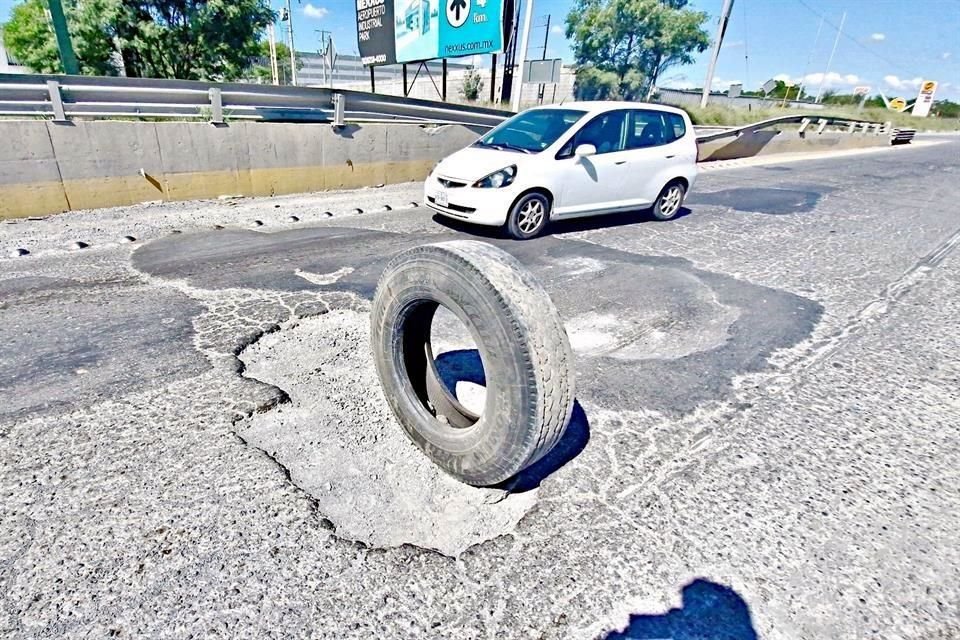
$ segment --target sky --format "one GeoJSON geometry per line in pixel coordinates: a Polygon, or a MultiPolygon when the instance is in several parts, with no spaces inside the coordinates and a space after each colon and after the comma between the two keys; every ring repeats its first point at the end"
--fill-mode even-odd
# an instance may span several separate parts
{"type": "MultiPolygon", "coordinates": [[[[960,0],[736,0],[712,86],[723,91],[732,83],[742,83],[745,89],[755,89],[771,78],[805,82],[814,94],[822,81],[824,89],[848,91],[857,86],[869,86],[872,93],[883,92],[887,97],[902,96],[912,100],[922,79],[940,81],[937,97],[960,100],[960,0]],[[826,68],[844,13],[846,17],[831,67],[826,68]]],[[[332,31],[336,49],[344,54],[357,52],[355,0],[292,0],[296,49],[313,52],[319,47],[319,30],[332,31]]],[[[548,38],[547,56],[573,60],[562,26],[575,0],[534,0],[534,24],[528,56],[541,57],[547,15],[552,24],[548,38]]],[[[695,64],[669,70],[659,84],[665,87],[685,88],[703,86],[710,55],[710,50],[698,56],[695,64]]],[[[690,6],[711,16],[706,26],[713,40],[723,0],[691,0],[690,6]]],[[[6,20],[17,0],[0,0],[0,21],[6,20]]],[[[283,0],[270,0],[277,11],[284,5],[283,0]]]]}

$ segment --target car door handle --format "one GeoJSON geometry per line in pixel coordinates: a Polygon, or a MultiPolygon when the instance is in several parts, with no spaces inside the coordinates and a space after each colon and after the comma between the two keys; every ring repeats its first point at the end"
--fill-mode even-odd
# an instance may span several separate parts
{"type": "Polygon", "coordinates": [[[615,165],[622,165],[626,163],[628,161],[624,160],[620,160],[622,161],[617,161],[616,160],[615,165]]]}
{"type": "Polygon", "coordinates": [[[676,157],[675,154],[671,154],[673,155],[668,155],[664,157],[667,159],[671,159],[676,157]]]}

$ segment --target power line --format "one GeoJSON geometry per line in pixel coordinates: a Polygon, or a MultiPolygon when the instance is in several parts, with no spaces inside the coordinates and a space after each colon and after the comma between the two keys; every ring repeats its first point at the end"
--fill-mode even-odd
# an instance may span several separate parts
{"type": "Polygon", "coordinates": [[[796,0],[799,4],[815,15],[819,17],[829,26],[836,30],[840,31],[842,36],[853,43],[858,47],[880,60],[893,67],[908,74],[915,73],[911,70],[909,70],[897,63],[881,55],[872,49],[866,46],[854,37],[847,33],[842,32],[839,26],[828,18],[810,6],[803,0],[796,0]]]}

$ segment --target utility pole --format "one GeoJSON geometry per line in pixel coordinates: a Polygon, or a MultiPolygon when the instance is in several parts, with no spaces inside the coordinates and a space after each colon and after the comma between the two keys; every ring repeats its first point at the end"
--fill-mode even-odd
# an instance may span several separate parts
{"type": "Polygon", "coordinates": [[[297,85],[296,53],[294,42],[293,19],[293,14],[291,4],[291,0],[286,0],[286,4],[288,33],[291,63],[291,84],[295,86],[297,85]]]}
{"type": "MultiPolygon", "coordinates": [[[[546,20],[544,42],[541,60],[546,60],[547,49],[549,40],[551,20],[552,15],[548,14],[546,20]]],[[[538,87],[538,104],[542,105],[544,96],[545,87],[545,83],[540,83],[538,87]]]]}
{"type": "Polygon", "coordinates": [[[821,96],[824,83],[828,74],[829,74],[832,64],[842,32],[847,14],[848,13],[844,12],[838,29],[836,38],[828,61],[826,70],[824,73],[820,83],[815,101],[815,103],[819,103],[821,96]]]}
{"type": "Polygon", "coordinates": [[[805,78],[808,71],[817,46],[818,44],[825,18],[821,17],[816,36],[805,66],[800,81],[800,86],[797,97],[798,100],[802,98],[803,87],[805,83],[805,78]]]}
{"type": "Polygon", "coordinates": [[[504,38],[506,45],[504,53],[503,76],[500,95],[499,104],[511,102],[513,88],[514,66],[516,55],[519,21],[518,6],[519,0],[504,0],[505,28],[504,38]]]}
{"type": "Polygon", "coordinates": [[[64,73],[68,75],[79,75],[79,69],[68,31],[66,19],[62,5],[61,0],[49,0],[49,8],[64,73]]]}
{"type": "Polygon", "coordinates": [[[276,39],[274,24],[272,23],[267,26],[271,70],[272,76],[272,83],[275,85],[279,85],[279,72],[277,56],[276,39]]]}
{"type": "Polygon", "coordinates": [[[726,29],[729,21],[731,12],[734,4],[734,0],[724,0],[720,17],[715,45],[708,70],[701,98],[700,104],[701,108],[706,106],[708,102],[715,70],[726,29]]]}
{"type": "Polygon", "coordinates": [[[526,60],[526,55],[532,23],[534,4],[534,0],[526,0],[526,6],[523,29],[517,61],[517,71],[519,74],[519,78],[514,78],[515,85],[511,103],[511,109],[515,112],[519,112],[522,94],[523,84],[523,73],[526,60]]]}

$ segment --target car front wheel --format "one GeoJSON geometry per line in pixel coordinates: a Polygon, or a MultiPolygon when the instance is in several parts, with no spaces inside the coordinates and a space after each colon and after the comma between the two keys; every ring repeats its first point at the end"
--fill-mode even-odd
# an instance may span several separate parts
{"type": "Polygon", "coordinates": [[[535,237],[542,233],[549,221],[551,205],[549,198],[541,193],[534,192],[523,196],[515,202],[509,214],[506,227],[508,234],[515,239],[522,240],[535,237]]]}

